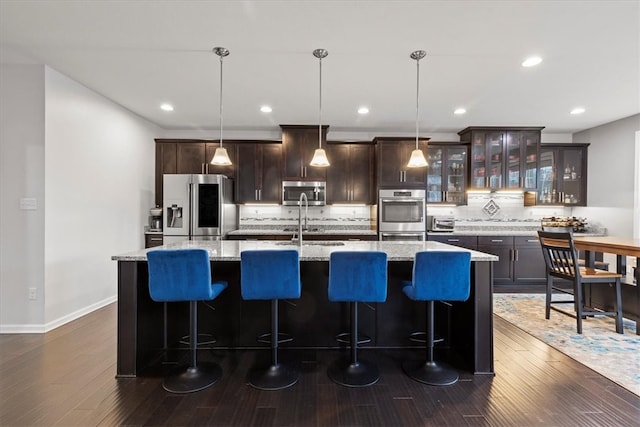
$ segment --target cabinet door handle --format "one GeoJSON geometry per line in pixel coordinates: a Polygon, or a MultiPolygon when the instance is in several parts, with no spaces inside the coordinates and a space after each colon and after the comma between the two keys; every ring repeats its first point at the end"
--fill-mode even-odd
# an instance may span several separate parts
{"type": "Polygon", "coordinates": [[[258,200],[261,201],[262,201],[262,196],[261,191],[263,190],[259,189],[258,190],[258,200]]]}
{"type": "Polygon", "coordinates": [[[155,237],[151,237],[149,240],[153,242],[162,242],[163,240],[163,238],[155,237]]]}
{"type": "Polygon", "coordinates": [[[524,187],[524,181],[523,177],[519,177],[519,187],[522,187],[520,188],[524,187]]]}
{"type": "Polygon", "coordinates": [[[201,163],[201,173],[204,174],[205,172],[205,163],[201,163]]]}
{"type": "Polygon", "coordinates": [[[538,239],[527,239],[527,242],[530,243],[537,243],[538,241],[538,239]]]}
{"type": "Polygon", "coordinates": [[[514,261],[518,261],[519,257],[519,255],[518,250],[513,250],[514,256],[514,261]]]}
{"type": "Polygon", "coordinates": [[[489,187],[489,178],[485,176],[484,181],[484,185],[485,189],[487,187],[489,187]]]}
{"type": "Polygon", "coordinates": [[[451,239],[447,239],[447,242],[460,242],[460,239],[453,239],[449,238],[451,239]]]}
{"type": "Polygon", "coordinates": [[[502,243],[503,241],[503,239],[491,239],[491,242],[494,243],[502,243]]]}

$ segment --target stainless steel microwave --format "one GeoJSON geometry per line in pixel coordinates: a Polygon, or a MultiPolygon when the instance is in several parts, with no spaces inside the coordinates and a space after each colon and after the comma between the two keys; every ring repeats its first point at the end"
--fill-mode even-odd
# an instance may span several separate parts
{"type": "Polygon", "coordinates": [[[326,182],[318,181],[282,181],[282,205],[298,205],[303,193],[306,195],[307,201],[309,206],[324,206],[326,199],[326,182]]]}

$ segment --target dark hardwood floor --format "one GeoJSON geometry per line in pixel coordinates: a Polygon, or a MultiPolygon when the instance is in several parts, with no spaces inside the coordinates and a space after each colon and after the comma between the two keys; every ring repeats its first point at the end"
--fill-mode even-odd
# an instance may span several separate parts
{"type": "Polygon", "coordinates": [[[335,351],[282,351],[282,357],[301,360],[302,378],[290,389],[274,392],[258,391],[245,384],[245,374],[256,356],[256,351],[202,351],[202,357],[212,358],[222,365],[224,372],[222,380],[209,389],[189,395],[172,395],[163,390],[160,376],[154,375],[133,379],[115,379],[116,308],[113,304],[44,335],[0,335],[0,426],[21,426],[207,425],[216,426],[345,426],[368,425],[379,426],[476,425],[525,426],[640,426],[640,398],[496,316],[495,321],[495,376],[475,376],[463,372],[459,383],[446,387],[426,386],[408,379],[400,368],[402,358],[420,358],[423,352],[362,350],[361,356],[377,361],[382,373],[380,381],[371,388],[351,389],[335,385],[326,376],[326,367],[339,353],[335,351]]]}

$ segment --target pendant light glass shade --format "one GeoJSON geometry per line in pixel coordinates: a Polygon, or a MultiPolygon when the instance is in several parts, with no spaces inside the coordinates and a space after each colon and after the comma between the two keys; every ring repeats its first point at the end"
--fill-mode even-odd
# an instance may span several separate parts
{"type": "Polygon", "coordinates": [[[312,52],[314,56],[319,59],[319,128],[319,148],[315,150],[314,155],[310,163],[310,166],[321,167],[326,167],[330,166],[325,150],[321,148],[322,136],[322,59],[328,55],[328,51],[324,49],[317,49],[312,52]]]}
{"type": "Polygon", "coordinates": [[[229,55],[229,50],[222,47],[214,47],[213,52],[220,57],[220,107],[219,111],[220,127],[220,146],[216,149],[213,157],[210,163],[215,165],[226,166],[233,165],[229,157],[226,149],[222,147],[223,139],[223,91],[222,93],[223,85],[223,58],[229,55]]]}
{"type": "Polygon", "coordinates": [[[426,167],[428,164],[423,152],[419,148],[419,61],[426,56],[426,52],[421,50],[410,53],[410,57],[416,61],[417,68],[416,89],[416,141],[415,148],[412,152],[407,167],[413,168],[418,167],[426,167]]]}

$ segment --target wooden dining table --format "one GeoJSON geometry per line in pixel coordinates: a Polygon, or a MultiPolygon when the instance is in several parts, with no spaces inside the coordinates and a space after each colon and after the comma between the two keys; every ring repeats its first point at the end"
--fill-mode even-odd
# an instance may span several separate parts
{"type": "Polygon", "coordinates": [[[636,321],[636,334],[640,335],[640,239],[624,237],[608,236],[574,236],[574,244],[576,248],[585,252],[585,262],[587,266],[593,267],[595,262],[596,253],[606,253],[616,255],[616,271],[625,276],[623,287],[623,312],[625,312],[636,321]],[[636,258],[635,283],[633,283],[634,277],[627,276],[627,256],[636,258]]]}

